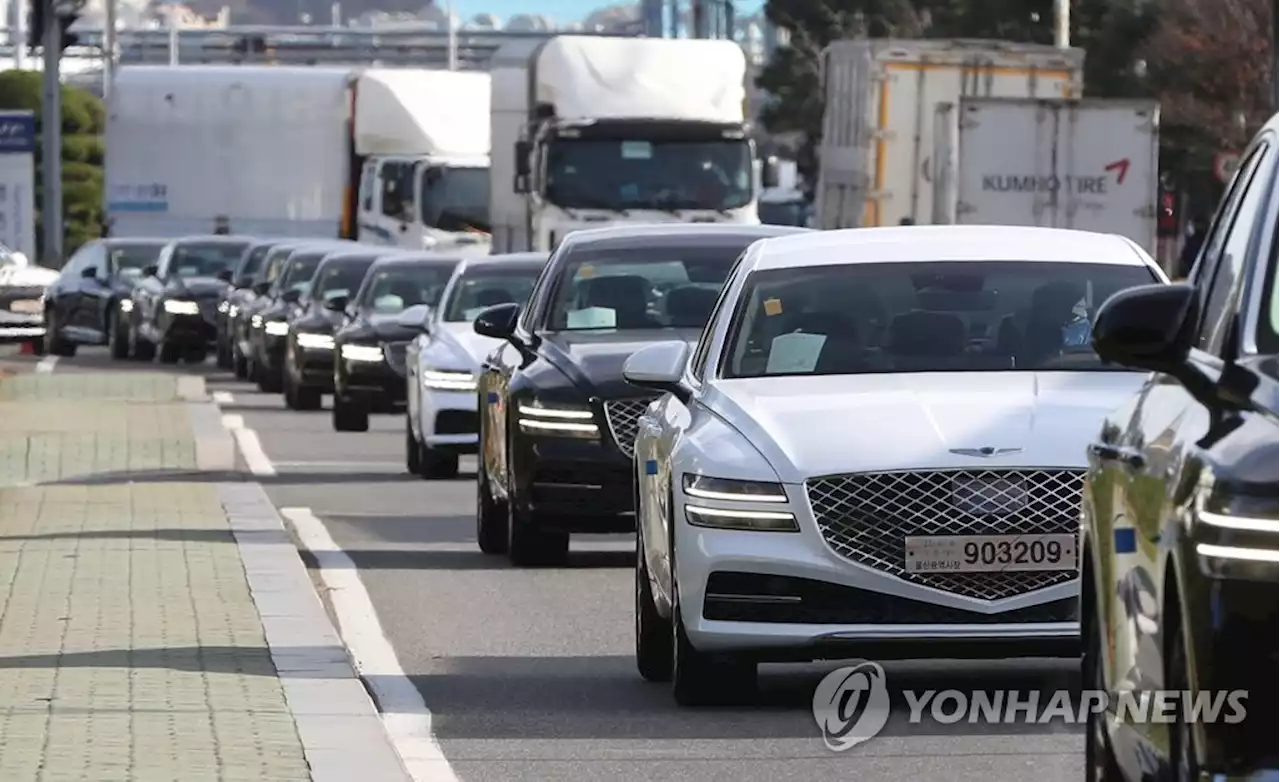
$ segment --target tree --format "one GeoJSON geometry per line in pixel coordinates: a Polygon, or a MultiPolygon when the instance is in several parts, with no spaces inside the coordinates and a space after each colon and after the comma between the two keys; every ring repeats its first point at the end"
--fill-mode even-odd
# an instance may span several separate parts
{"type": "MultiPolygon", "coordinates": [[[[105,126],[105,111],[100,99],[85,90],[62,85],[62,156],[63,212],[65,231],[64,250],[68,255],[85,242],[100,235],[103,217],[102,210],[104,147],[101,137],[105,126]]],[[[38,134],[43,132],[42,99],[42,76],[39,72],[10,70],[0,72],[0,109],[29,110],[36,112],[38,134]]],[[[37,139],[35,159],[36,175],[36,204],[38,210],[43,198],[42,146],[37,139]]],[[[42,215],[38,211],[36,232],[38,253],[42,258],[43,248],[42,215]]]]}

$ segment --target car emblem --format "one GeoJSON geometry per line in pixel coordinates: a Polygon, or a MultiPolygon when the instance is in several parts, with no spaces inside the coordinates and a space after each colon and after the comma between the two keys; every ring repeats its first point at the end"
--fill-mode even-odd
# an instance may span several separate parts
{"type": "Polygon", "coordinates": [[[950,449],[950,453],[963,456],[968,456],[984,458],[995,456],[1002,456],[1021,452],[1023,448],[998,448],[989,446],[980,448],[970,448],[950,449]]]}

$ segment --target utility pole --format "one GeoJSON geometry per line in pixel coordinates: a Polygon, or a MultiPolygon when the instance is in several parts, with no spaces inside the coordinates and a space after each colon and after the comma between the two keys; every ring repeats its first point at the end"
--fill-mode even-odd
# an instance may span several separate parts
{"type": "Polygon", "coordinates": [[[1062,49],[1070,48],[1070,0],[1055,0],[1054,5],[1055,47],[1062,49]]]}
{"type": "Polygon", "coordinates": [[[31,0],[44,5],[43,55],[44,59],[43,82],[44,91],[41,116],[43,201],[42,214],[44,239],[43,254],[44,265],[54,269],[61,268],[63,260],[62,174],[61,157],[61,88],[59,67],[62,48],[61,35],[62,29],[58,19],[58,8],[55,0],[31,0]]]}
{"type": "Polygon", "coordinates": [[[454,8],[452,0],[449,0],[446,7],[446,23],[448,27],[447,47],[448,57],[448,70],[452,71],[456,71],[458,67],[457,34],[456,26],[454,15],[454,8]]]}
{"type": "Polygon", "coordinates": [[[112,91],[116,59],[116,20],[117,0],[104,0],[105,6],[104,39],[103,92],[104,102],[109,106],[108,102],[112,91]]]}
{"type": "Polygon", "coordinates": [[[16,69],[20,71],[25,70],[25,61],[27,37],[27,0],[14,0],[13,4],[14,10],[14,27],[10,37],[10,42],[14,49],[14,64],[16,69]]]}

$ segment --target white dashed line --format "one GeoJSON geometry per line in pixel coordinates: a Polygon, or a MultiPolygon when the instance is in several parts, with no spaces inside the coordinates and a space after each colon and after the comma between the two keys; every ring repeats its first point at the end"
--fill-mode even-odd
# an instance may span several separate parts
{"type": "Polygon", "coordinates": [[[35,367],[35,372],[42,374],[52,373],[60,357],[53,355],[42,357],[35,367]]]}
{"type": "Polygon", "coordinates": [[[273,476],[277,474],[274,466],[267,456],[255,431],[244,426],[243,416],[230,414],[223,416],[222,420],[224,425],[231,433],[237,444],[246,463],[253,474],[259,476],[273,476]]]}
{"type": "Polygon", "coordinates": [[[234,403],[234,397],[230,392],[224,391],[214,391],[211,395],[213,402],[217,404],[230,404],[234,403]]]}

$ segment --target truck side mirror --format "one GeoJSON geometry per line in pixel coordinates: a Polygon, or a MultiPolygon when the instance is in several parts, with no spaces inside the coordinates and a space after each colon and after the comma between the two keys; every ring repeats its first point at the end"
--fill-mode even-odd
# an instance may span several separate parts
{"type": "Polygon", "coordinates": [[[517,177],[522,177],[527,178],[531,172],[530,160],[532,148],[530,142],[526,141],[518,141],[515,145],[515,165],[517,177]]]}
{"type": "Polygon", "coordinates": [[[774,188],[778,186],[779,182],[779,162],[776,156],[769,156],[763,163],[761,173],[762,188],[774,188]]]}

